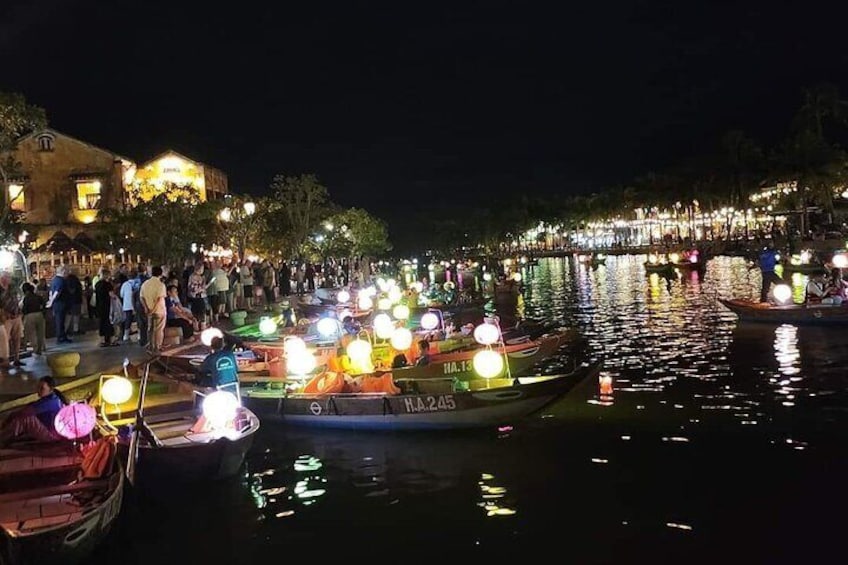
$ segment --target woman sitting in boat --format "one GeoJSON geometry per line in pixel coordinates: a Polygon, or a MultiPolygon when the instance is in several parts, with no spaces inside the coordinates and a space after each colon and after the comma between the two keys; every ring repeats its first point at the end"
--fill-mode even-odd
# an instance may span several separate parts
{"type": "Polygon", "coordinates": [[[806,287],[806,296],[805,300],[808,305],[820,304],[825,305],[841,305],[843,300],[837,289],[827,284],[824,274],[818,273],[811,276],[806,287]]]}
{"type": "Polygon", "coordinates": [[[38,399],[9,416],[3,423],[0,433],[0,447],[4,447],[15,441],[25,440],[48,441],[56,441],[64,439],[55,431],[54,424],[55,418],[60,409],[68,403],[65,397],[56,387],[55,379],[51,376],[44,376],[37,382],[37,391],[38,399]]]}

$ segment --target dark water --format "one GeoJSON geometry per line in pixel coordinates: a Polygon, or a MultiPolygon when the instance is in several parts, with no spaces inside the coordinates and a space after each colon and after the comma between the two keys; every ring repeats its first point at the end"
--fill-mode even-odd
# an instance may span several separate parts
{"type": "MultiPolygon", "coordinates": [[[[496,429],[457,433],[386,433],[307,431],[264,422],[242,480],[130,503],[118,529],[94,559],[99,563],[272,563],[294,558],[326,562],[362,557],[379,562],[442,562],[474,555],[496,561],[541,555],[558,562],[591,563],[616,562],[816,562],[841,560],[848,461],[846,453],[848,330],[791,326],[738,326],[734,316],[717,303],[716,297],[756,296],[760,275],[747,271],[741,259],[716,258],[701,279],[697,274],[669,281],[644,274],[642,257],[611,257],[596,271],[563,259],[544,260],[527,275],[524,300],[498,307],[503,316],[552,320],[584,330],[592,357],[603,358],[607,375],[614,377],[614,394],[600,397],[597,382],[588,382],[532,419],[496,429]]],[[[570,363],[566,358],[549,362],[548,370],[570,363]]]]}

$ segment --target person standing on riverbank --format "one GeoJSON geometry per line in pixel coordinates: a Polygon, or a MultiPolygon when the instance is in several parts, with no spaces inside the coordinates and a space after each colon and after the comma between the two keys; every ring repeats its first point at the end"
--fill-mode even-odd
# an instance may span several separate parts
{"type": "Polygon", "coordinates": [[[772,284],[780,284],[784,281],[774,272],[778,262],[778,255],[772,243],[769,243],[759,254],[757,263],[750,268],[759,267],[762,277],[760,298],[760,302],[767,302],[770,288],[772,284]]]}

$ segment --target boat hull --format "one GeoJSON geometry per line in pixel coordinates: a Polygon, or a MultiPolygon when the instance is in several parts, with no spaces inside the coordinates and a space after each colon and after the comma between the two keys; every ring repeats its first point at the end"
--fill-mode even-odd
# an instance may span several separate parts
{"type": "Polygon", "coordinates": [[[776,324],[820,325],[848,325],[848,306],[818,305],[805,306],[801,305],[777,306],[736,299],[729,300],[719,299],[722,304],[736,314],[741,322],[776,324]]]}
{"type": "Polygon", "coordinates": [[[581,367],[570,375],[560,375],[522,384],[469,391],[422,394],[404,394],[395,396],[354,394],[316,395],[295,394],[280,398],[248,397],[247,403],[264,414],[273,414],[288,424],[324,428],[388,430],[430,430],[484,427],[510,422],[528,416],[569,392],[573,387],[586,378],[598,374],[599,366],[581,367]]]}
{"type": "Polygon", "coordinates": [[[94,509],[75,520],[49,529],[30,534],[11,536],[4,529],[0,529],[0,563],[11,565],[38,564],[51,565],[69,565],[86,562],[96,547],[110,532],[120,512],[124,493],[124,473],[122,468],[114,473],[110,480],[110,494],[94,509]]]}
{"type": "MultiPolygon", "coordinates": [[[[162,447],[155,447],[145,444],[139,445],[136,469],[136,480],[139,485],[154,484],[160,481],[188,482],[224,480],[235,476],[241,468],[247,453],[252,446],[256,432],[260,428],[259,419],[251,411],[248,415],[251,422],[249,428],[235,440],[224,437],[206,443],[200,442],[188,442],[177,445],[169,445],[162,447]]],[[[127,445],[122,444],[126,452],[127,445]]]]}

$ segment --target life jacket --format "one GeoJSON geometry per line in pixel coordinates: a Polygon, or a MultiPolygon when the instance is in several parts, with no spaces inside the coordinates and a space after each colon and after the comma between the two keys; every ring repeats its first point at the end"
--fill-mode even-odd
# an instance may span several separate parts
{"type": "Polygon", "coordinates": [[[99,437],[99,439],[86,445],[82,448],[83,458],[81,465],[81,478],[91,480],[103,478],[110,472],[116,455],[116,436],[99,437]]]}
{"type": "Polygon", "coordinates": [[[310,380],[304,387],[303,392],[309,394],[333,394],[342,392],[345,386],[345,381],[343,373],[329,371],[322,374],[317,375],[310,380]]]}

